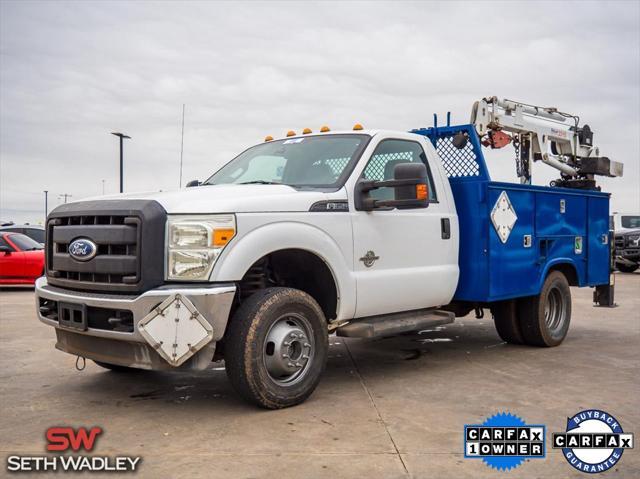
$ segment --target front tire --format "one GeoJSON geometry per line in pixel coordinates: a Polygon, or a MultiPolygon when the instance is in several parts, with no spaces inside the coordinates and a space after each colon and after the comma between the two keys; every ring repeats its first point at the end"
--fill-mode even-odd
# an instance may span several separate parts
{"type": "Polygon", "coordinates": [[[562,343],[568,331],[571,317],[571,294],[569,284],[565,276],[560,271],[553,271],[547,277],[538,296],[522,298],[517,303],[522,335],[525,344],[543,347],[553,347],[562,343]]]}
{"type": "Polygon", "coordinates": [[[231,319],[225,339],[225,368],[230,381],[236,390],[245,400],[267,409],[277,409],[300,404],[310,396],[315,389],[325,368],[328,350],[328,330],[326,320],[320,307],[314,299],[303,291],[290,288],[268,288],[254,294],[243,303],[231,319]]]}

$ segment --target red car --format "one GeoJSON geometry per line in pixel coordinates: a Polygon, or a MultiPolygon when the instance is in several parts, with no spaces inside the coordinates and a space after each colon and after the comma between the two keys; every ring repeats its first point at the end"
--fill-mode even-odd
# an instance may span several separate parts
{"type": "Polygon", "coordinates": [[[36,279],[44,274],[44,250],[43,246],[27,236],[22,234],[9,232],[5,233],[0,233],[0,285],[15,285],[26,284],[30,285],[34,284],[36,279]]]}

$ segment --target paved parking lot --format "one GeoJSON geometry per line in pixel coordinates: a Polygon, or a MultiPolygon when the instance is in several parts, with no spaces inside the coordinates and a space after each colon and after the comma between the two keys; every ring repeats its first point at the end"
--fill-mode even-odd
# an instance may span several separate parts
{"type": "MultiPolygon", "coordinates": [[[[102,426],[104,430],[95,454],[143,456],[140,474],[145,477],[273,477],[282,478],[345,477],[492,477],[498,474],[478,460],[463,459],[463,424],[480,422],[497,411],[511,411],[531,423],[547,424],[548,432],[563,431],[567,417],[587,408],[600,408],[616,416],[627,432],[640,433],[640,377],[640,274],[617,274],[617,309],[593,308],[590,289],[573,289],[574,309],[572,325],[567,339],[559,348],[542,349],[504,345],[495,332],[490,316],[480,320],[470,317],[435,330],[390,339],[367,341],[332,337],[328,369],[317,391],[304,405],[280,411],[262,411],[242,403],[230,387],[222,366],[197,374],[155,373],[115,374],[89,363],[83,372],[74,370],[75,358],[54,349],[54,331],[35,319],[32,290],[0,290],[1,449],[4,463],[10,453],[41,455],[45,452],[44,430],[53,425],[102,426]]],[[[549,449],[547,459],[530,461],[509,473],[509,477],[580,477],[557,451],[549,449]]],[[[638,449],[625,451],[621,462],[607,476],[640,477],[640,456],[638,449]]]]}

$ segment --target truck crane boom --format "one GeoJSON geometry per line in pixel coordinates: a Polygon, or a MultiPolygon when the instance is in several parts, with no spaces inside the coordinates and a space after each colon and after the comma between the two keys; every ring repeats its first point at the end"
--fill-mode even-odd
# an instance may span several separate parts
{"type": "Polygon", "coordinates": [[[562,112],[556,108],[537,106],[493,96],[475,102],[472,109],[471,121],[482,140],[483,145],[493,148],[501,148],[512,142],[516,150],[516,170],[522,184],[531,184],[531,161],[540,161],[560,171],[560,178],[552,182],[552,186],[559,186],[586,189],[600,189],[596,186],[594,176],[598,175],[612,177],[623,176],[623,164],[600,155],[600,149],[593,144],[593,133],[588,124],[580,127],[580,120],[578,116],[562,112]]]}

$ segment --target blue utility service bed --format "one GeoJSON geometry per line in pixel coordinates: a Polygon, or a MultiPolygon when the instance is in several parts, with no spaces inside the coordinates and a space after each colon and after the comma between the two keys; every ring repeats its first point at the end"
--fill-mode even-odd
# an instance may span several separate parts
{"type": "Polygon", "coordinates": [[[609,205],[609,194],[596,191],[498,182],[491,181],[484,158],[480,141],[473,125],[463,125],[439,127],[415,129],[411,132],[427,136],[438,152],[449,178],[456,205],[460,234],[459,259],[460,277],[454,300],[482,303],[539,294],[544,280],[550,269],[561,269],[572,285],[581,286],[608,285],[610,272],[609,205]],[[516,221],[506,243],[502,243],[491,221],[491,211],[503,190],[507,195],[517,216],[516,221]],[[459,132],[467,133],[468,141],[461,150],[453,146],[452,137],[459,132]],[[525,235],[531,235],[530,247],[525,242],[525,235]]]}

